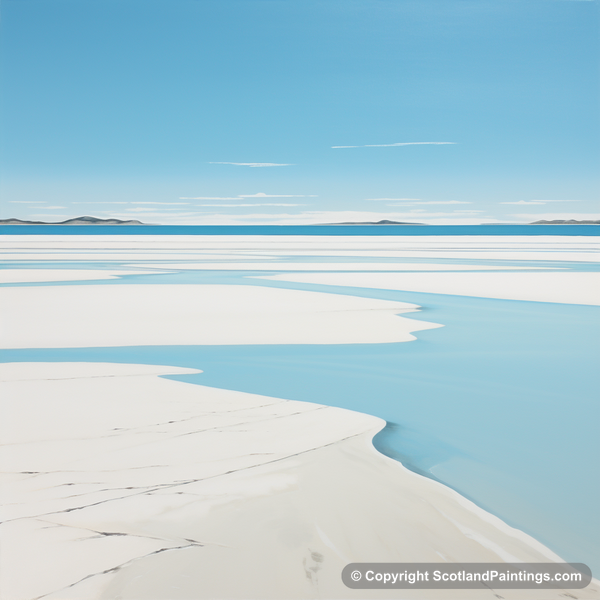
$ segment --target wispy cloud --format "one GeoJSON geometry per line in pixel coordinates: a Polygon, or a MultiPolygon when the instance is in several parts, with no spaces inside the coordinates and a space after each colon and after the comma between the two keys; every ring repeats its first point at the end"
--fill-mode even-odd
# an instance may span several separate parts
{"type": "Polygon", "coordinates": [[[509,216],[517,218],[526,222],[541,220],[600,220],[600,212],[595,213],[542,213],[514,214],[509,216]]]}
{"type": "Polygon", "coordinates": [[[245,203],[241,204],[202,204],[196,206],[203,207],[220,207],[218,208],[226,207],[230,208],[235,207],[260,207],[264,206],[283,207],[289,207],[306,206],[303,204],[277,203],[260,203],[258,204],[245,203]]]}
{"type": "Polygon", "coordinates": [[[182,197],[178,199],[185,200],[238,200],[243,197],[239,196],[235,196],[237,197],[182,197]]]}
{"type": "Polygon", "coordinates": [[[45,206],[42,208],[47,209],[65,209],[68,207],[62,206],[45,206]]]}
{"type": "Polygon", "coordinates": [[[239,200],[249,198],[295,198],[318,197],[315,195],[302,195],[280,194],[274,194],[257,193],[253,194],[244,194],[233,197],[182,197],[178,199],[183,200],[239,200]]]}
{"type": "Polygon", "coordinates": [[[369,198],[365,200],[368,201],[390,201],[413,202],[417,202],[421,201],[420,199],[410,198],[369,198]]]}
{"type": "Polygon", "coordinates": [[[291,198],[318,197],[315,195],[293,195],[287,194],[283,195],[283,194],[279,195],[277,194],[271,195],[263,193],[257,193],[255,194],[247,194],[238,196],[241,198],[291,198]]]}
{"type": "Polygon", "coordinates": [[[137,207],[124,209],[128,212],[142,212],[151,210],[160,211],[173,211],[182,210],[179,208],[156,208],[148,206],[140,206],[142,207],[137,207]]]}
{"type": "Polygon", "coordinates": [[[446,201],[428,201],[416,200],[394,199],[370,199],[371,201],[384,200],[394,202],[396,203],[392,204],[387,204],[387,206],[393,206],[400,207],[404,206],[423,205],[454,205],[471,204],[471,202],[465,201],[452,200],[446,201]]]}
{"type": "Polygon", "coordinates": [[[548,203],[574,202],[577,202],[577,200],[531,200],[529,201],[522,200],[518,201],[501,202],[500,204],[507,205],[544,205],[548,203]]]}
{"type": "Polygon", "coordinates": [[[535,201],[528,201],[520,200],[522,201],[506,202],[502,202],[499,204],[508,205],[545,205],[546,203],[547,202],[535,201]]]}
{"type": "Polygon", "coordinates": [[[167,206],[174,205],[178,206],[181,205],[188,205],[189,203],[166,202],[140,201],[133,201],[129,202],[123,201],[100,201],[96,202],[92,201],[84,201],[80,202],[71,202],[78,205],[84,204],[89,205],[89,204],[98,205],[125,205],[129,204],[136,205],[163,205],[167,206]]]}
{"type": "Polygon", "coordinates": [[[137,218],[152,218],[156,217],[162,219],[167,218],[169,219],[185,217],[194,217],[199,214],[194,212],[171,213],[151,212],[141,213],[137,213],[134,215],[128,212],[125,213],[111,213],[114,218],[119,218],[130,219],[135,216],[137,218]]]}
{"type": "Polygon", "coordinates": [[[422,145],[456,145],[456,142],[398,142],[400,143],[380,144],[358,145],[332,146],[331,148],[335,149],[344,148],[359,148],[382,147],[397,147],[401,146],[422,145]]]}
{"type": "Polygon", "coordinates": [[[209,162],[208,164],[232,165],[237,166],[244,166],[257,168],[258,167],[273,167],[290,166],[294,166],[291,164],[286,163],[282,164],[278,163],[266,163],[252,162],[248,163],[228,162],[209,162]]]}

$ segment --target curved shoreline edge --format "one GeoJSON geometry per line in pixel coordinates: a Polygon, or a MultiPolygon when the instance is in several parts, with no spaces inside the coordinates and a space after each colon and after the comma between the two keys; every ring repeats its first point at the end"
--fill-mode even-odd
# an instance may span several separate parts
{"type": "MultiPolygon", "coordinates": [[[[440,483],[419,476],[375,450],[371,439],[385,425],[381,419],[353,411],[178,382],[161,375],[196,373],[197,369],[105,363],[7,363],[0,366],[2,414],[10,417],[10,430],[1,456],[10,500],[3,510],[1,532],[4,548],[0,584],[6,599],[55,598],[226,598],[311,598],[316,592],[327,598],[353,597],[339,577],[348,562],[544,562],[562,560],[530,536],[512,528],[440,483]]],[[[406,590],[411,598],[489,598],[490,590],[406,590]]],[[[502,590],[504,598],[559,598],[563,590],[502,590]]],[[[363,598],[399,598],[398,590],[361,592],[363,598]]],[[[596,581],[576,594],[578,598],[598,598],[598,586],[596,581]]]]}

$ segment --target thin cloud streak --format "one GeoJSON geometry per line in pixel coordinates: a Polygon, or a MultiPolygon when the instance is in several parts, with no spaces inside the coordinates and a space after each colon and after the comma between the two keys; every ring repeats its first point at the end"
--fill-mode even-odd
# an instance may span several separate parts
{"type": "MultiPolygon", "coordinates": [[[[180,208],[156,208],[148,206],[143,206],[139,207],[131,208],[124,209],[128,212],[142,212],[151,210],[160,211],[172,211],[183,210],[180,208]]],[[[104,211],[102,212],[106,212],[108,211],[104,211]]]]}
{"type": "Polygon", "coordinates": [[[289,198],[296,197],[300,198],[307,197],[318,197],[315,195],[271,195],[263,193],[255,193],[257,194],[241,195],[238,197],[243,198],[289,198]]]}
{"type": "Polygon", "coordinates": [[[448,200],[446,201],[440,200],[436,200],[428,201],[419,199],[405,198],[369,198],[364,201],[383,202],[394,202],[398,204],[387,204],[387,206],[393,206],[398,207],[418,205],[446,205],[469,204],[473,203],[468,201],[448,200]]]}
{"type": "Polygon", "coordinates": [[[387,204],[387,206],[392,206],[399,207],[419,205],[457,205],[472,204],[471,202],[465,201],[456,201],[423,201],[405,202],[394,204],[387,204]]]}
{"type": "Polygon", "coordinates": [[[549,220],[600,220],[600,212],[595,213],[542,213],[534,214],[536,213],[522,214],[524,213],[510,215],[510,216],[528,221],[549,220]]]}
{"type": "Polygon", "coordinates": [[[357,145],[336,146],[332,146],[331,149],[348,148],[359,148],[382,147],[397,147],[401,146],[422,145],[456,145],[456,142],[399,142],[401,143],[381,144],[357,145]]]}
{"type": "Polygon", "coordinates": [[[519,201],[502,202],[499,204],[506,205],[543,205],[549,203],[574,202],[578,202],[578,200],[531,200],[529,201],[521,200],[519,201]]]}
{"type": "Polygon", "coordinates": [[[254,168],[267,167],[293,166],[293,164],[289,164],[285,163],[284,164],[274,163],[260,163],[256,162],[252,163],[225,162],[224,162],[209,162],[208,164],[232,165],[237,166],[245,166],[254,168]]]}
{"type": "Polygon", "coordinates": [[[128,213],[111,213],[114,218],[125,218],[130,219],[134,217],[142,218],[149,217],[159,217],[163,218],[167,217],[171,218],[188,217],[195,217],[198,213],[193,212],[177,213],[152,213],[138,213],[134,214],[128,213]]]}
{"type": "Polygon", "coordinates": [[[366,199],[366,201],[389,201],[408,202],[420,202],[421,200],[422,199],[408,198],[368,198],[370,199],[366,199]]]}
{"type": "Polygon", "coordinates": [[[240,200],[248,198],[294,198],[317,197],[316,195],[301,195],[279,194],[273,194],[257,193],[255,194],[247,194],[239,195],[235,197],[182,197],[178,199],[183,200],[240,200]]]}
{"type": "Polygon", "coordinates": [[[522,201],[506,202],[502,202],[499,204],[508,205],[545,205],[546,203],[547,202],[539,201],[528,201],[520,200],[522,201]]]}
{"type": "Polygon", "coordinates": [[[290,207],[305,206],[305,204],[276,203],[263,203],[257,204],[246,203],[242,204],[206,204],[196,205],[199,207],[220,207],[218,208],[226,207],[230,208],[235,207],[260,207],[264,206],[281,207],[290,207]]]}
{"type": "Polygon", "coordinates": [[[124,205],[128,204],[139,205],[186,205],[190,203],[164,202],[156,202],[150,201],[146,202],[142,201],[134,201],[130,202],[120,201],[100,201],[96,202],[92,201],[86,201],[82,202],[72,202],[72,204],[86,204],[103,205],[107,204],[114,205],[124,205]]]}

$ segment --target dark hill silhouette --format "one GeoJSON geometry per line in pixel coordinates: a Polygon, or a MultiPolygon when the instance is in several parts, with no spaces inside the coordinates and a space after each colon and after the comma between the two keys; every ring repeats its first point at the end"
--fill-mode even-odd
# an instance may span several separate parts
{"type": "Polygon", "coordinates": [[[90,216],[83,216],[70,219],[60,222],[52,222],[32,221],[22,220],[14,218],[4,219],[0,220],[0,224],[11,225],[85,225],[142,225],[143,223],[137,220],[123,220],[111,218],[107,219],[102,219],[90,216]]]}

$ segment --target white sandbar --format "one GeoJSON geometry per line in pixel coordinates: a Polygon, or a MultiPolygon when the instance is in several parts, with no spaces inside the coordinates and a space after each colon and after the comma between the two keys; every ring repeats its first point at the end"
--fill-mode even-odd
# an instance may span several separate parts
{"type": "Polygon", "coordinates": [[[64,269],[4,269],[0,271],[0,283],[21,283],[44,282],[78,281],[89,280],[98,280],[117,279],[122,276],[127,275],[148,275],[147,271],[92,270],[64,269]]]}
{"type": "MultiPolygon", "coordinates": [[[[0,366],[0,399],[3,445],[0,450],[3,503],[1,519],[0,587],[3,600],[33,600],[160,599],[164,600],[330,598],[494,598],[491,590],[366,591],[354,594],[341,583],[340,572],[348,562],[544,562],[561,560],[537,541],[490,515],[445,486],[415,474],[373,450],[370,438],[385,424],[381,419],[346,410],[206,387],[164,379],[157,375],[193,373],[192,369],[142,365],[67,363],[8,363],[0,366]]],[[[502,598],[563,599],[564,590],[501,590],[502,598]]],[[[575,592],[578,598],[598,598],[597,581],[586,589],[575,592]]]]}
{"type": "Polygon", "coordinates": [[[338,263],[310,262],[306,263],[284,262],[273,261],[258,263],[251,262],[233,263],[141,263],[124,266],[138,268],[143,267],[159,269],[180,270],[228,270],[241,271],[245,270],[252,271],[469,271],[524,270],[544,269],[548,267],[497,266],[452,264],[410,263],[390,262],[369,263],[365,262],[338,263]]]}
{"type": "Polygon", "coordinates": [[[37,251],[16,252],[3,250],[0,254],[1,262],[20,261],[33,261],[56,262],[60,261],[93,262],[107,262],[165,260],[189,260],[193,261],[204,260],[216,261],[221,260],[227,261],[236,260],[274,260],[271,256],[252,255],[220,254],[209,251],[202,253],[192,253],[169,251],[158,253],[150,251],[142,253],[104,252],[89,250],[85,254],[78,251],[56,252],[52,248],[41,254],[37,251]]]}
{"type": "Polygon", "coordinates": [[[502,273],[326,273],[306,273],[284,274],[260,277],[260,279],[339,286],[396,290],[516,300],[591,305],[600,305],[600,273],[588,272],[560,272],[502,273]]]}
{"type": "Polygon", "coordinates": [[[42,248],[69,249],[129,250],[134,249],[156,251],[163,250],[186,250],[257,249],[271,251],[283,249],[309,250],[324,248],[335,250],[360,249],[370,250],[460,249],[515,250],[585,251],[596,252],[600,251],[600,240],[594,236],[498,236],[488,235],[466,236],[408,236],[313,236],[207,235],[43,235],[1,235],[0,240],[0,249],[11,250],[38,249],[42,248]]]}
{"type": "Polygon", "coordinates": [[[409,341],[416,338],[410,333],[442,326],[397,315],[419,309],[413,304],[324,293],[253,286],[225,285],[153,285],[119,284],[113,285],[18,287],[0,288],[0,348],[48,348],[159,345],[295,344],[387,343],[409,341]]]}
{"type": "Polygon", "coordinates": [[[259,255],[273,259],[280,256],[356,256],[466,260],[557,261],[600,262],[600,242],[597,237],[589,236],[399,236],[174,236],[137,235],[131,236],[115,235],[2,235],[0,239],[0,257],[4,260],[91,260],[90,251],[100,251],[105,260],[195,260],[204,257],[215,260],[239,261],[247,258],[258,259],[259,255]]]}

